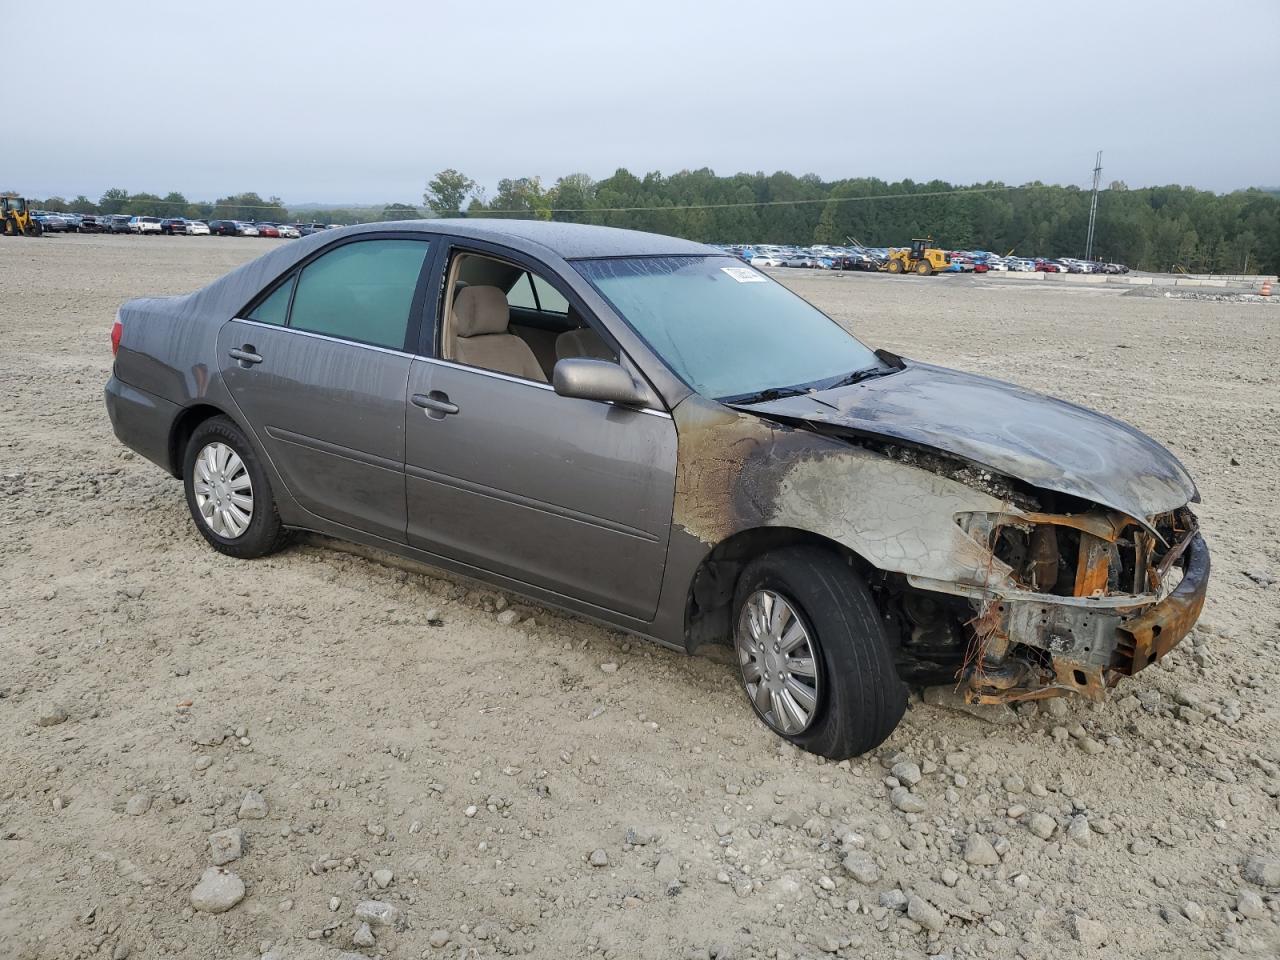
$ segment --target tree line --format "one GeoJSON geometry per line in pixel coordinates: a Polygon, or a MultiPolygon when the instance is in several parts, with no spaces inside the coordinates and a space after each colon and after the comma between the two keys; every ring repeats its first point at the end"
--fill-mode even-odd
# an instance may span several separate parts
{"type": "MultiPolygon", "coordinates": [[[[84,196],[38,200],[35,206],[54,211],[277,221],[296,220],[342,223],[412,219],[425,216],[514,217],[610,225],[676,235],[703,242],[736,243],[901,245],[913,237],[931,236],[946,249],[980,249],[1031,256],[1083,256],[1090,202],[1089,190],[1035,182],[1014,187],[996,181],[959,187],[945,182],[857,178],[825,181],[815,175],[744,173],[721,177],[706,168],[667,175],[655,172],[640,177],[623,168],[601,181],[581,173],[563,176],[547,187],[537,176],[500,180],[492,197],[471,178],[453,168],[441,171],[428,181],[421,206],[400,201],[371,207],[289,210],[280,198],[242,192],[210,202],[190,201],[177,192],[162,195],[111,189],[95,202],[84,196]]],[[[1130,189],[1118,180],[1099,193],[1094,258],[1125,263],[1139,269],[1231,273],[1280,272],[1280,195],[1274,190],[1251,189],[1222,194],[1174,185],[1130,189]]]]}

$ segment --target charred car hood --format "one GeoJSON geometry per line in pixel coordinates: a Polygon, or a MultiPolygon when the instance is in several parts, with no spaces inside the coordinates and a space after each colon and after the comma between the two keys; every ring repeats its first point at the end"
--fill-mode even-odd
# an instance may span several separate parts
{"type": "Polygon", "coordinates": [[[907,360],[902,370],[851,385],[735,408],[771,418],[812,424],[815,428],[897,440],[955,456],[1044,489],[1084,498],[1141,520],[1199,499],[1195,484],[1180,461],[1163,446],[1134,427],[1108,416],[998,380],[907,360]]]}

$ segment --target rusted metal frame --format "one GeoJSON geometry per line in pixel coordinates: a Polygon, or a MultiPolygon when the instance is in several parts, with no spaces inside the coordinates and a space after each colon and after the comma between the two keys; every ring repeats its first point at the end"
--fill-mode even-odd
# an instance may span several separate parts
{"type": "Polygon", "coordinates": [[[1111,544],[1088,533],[1081,532],[1075,583],[1073,593],[1079,597],[1091,597],[1105,593],[1109,580],[1111,544]]]}
{"type": "Polygon", "coordinates": [[[1210,561],[1207,547],[1197,531],[1193,531],[1183,547],[1184,552],[1189,549],[1182,580],[1166,598],[1118,627],[1118,632],[1132,640],[1133,650],[1128,663],[1117,664],[1116,669],[1123,674],[1132,675],[1161,658],[1188,634],[1198,618],[1203,606],[1210,572],[1210,561]]]}

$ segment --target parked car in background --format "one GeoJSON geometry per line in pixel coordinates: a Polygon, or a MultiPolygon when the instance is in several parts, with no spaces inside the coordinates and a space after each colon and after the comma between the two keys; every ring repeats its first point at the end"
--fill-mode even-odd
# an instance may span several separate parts
{"type": "Polygon", "coordinates": [[[129,219],[129,231],[138,234],[161,234],[161,218],[148,216],[134,216],[129,219]]]}
{"type": "Polygon", "coordinates": [[[259,236],[259,229],[251,223],[239,221],[234,221],[234,227],[236,235],[248,237],[254,237],[259,236]]]}
{"type": "Polygon", "coordinates": [[[207,221],[211,235],[228,236],[234,236],[238,233],[236,222],[231,220],[217,219],[207,221]]]}
{"type": "Polygon", "coordinates": [[[750,262],[752,266],[759,267],[779,267],[783,265],[783,260],[779,255],[759,253],[751,258],[750,262]]]}
{"type": "Polygon", "coordinates": [[[300,236],[308,236],[328,229],[323,223],[296,223],[291,225],[299,231],[300,236]]]}
{"type": "Polygon", "coordinates": [[[32,218],[41,224],[41,228],[45,233],[66,232],[68,229],[68,222],[62,215],[45,211],[33,211],[32,218]]]}
{"type": "Polygon", "coordinates": [[[811,256],[804,254],[796,254],[786,258],[782,264],[783,267],[792,268],[812,268],[815,262],[811,256]]]}
{"type": "Polygon", "coordinates": [[[160,221],[160,233],[167,235],[187,235],[187,221],[183,218],[167,218],[160,221]]]}
{"type": "Polygon", "coordinates": [[[1036,268],[1035,262],[1025,258],[1008,258],[1007,265],[1009,270],[1015,272],[1034,272],[1036,268]]]}
{"type": "MultiPolygon", "coordinates": [[[[1069,694],[1102,701],[1110,686],[1160,660],[1193,629],[1208,592],[1210,556],[1190,503],[1200,498],[1189,472],[1165,446],[1117,419],[1004,382],[874,350],[783,285],[715,248],[671,237],[577,224],[477,219],[371,224],[284,245],[189,295],[125,302],[111,328],[113,368],[104,396],[118,440],[180,479],[194,529],[214,551],[243,561],[275,552],[293,527],[356,541],[466,575],[687,651],[725,644],[754,716],[794,746],[838,761],[877,748],[904,716],[912,672],[948,677],[959,695],[998,704],[1069,694]],[[537,331],[548,348],[536,354],[522,335],[537,331]],[[523,291],[553,291],[559,307],[523,291]]],[[[474,668],[488,695],[503,696],[502,665],[453,657],[474,668]]],[[[297,557],[253,569],[254,579],[281,579],[297,557]]],[[[342,682],[336,657],[324,682],[342,682]]]]}
{"type": "Polygon", "coordinates": [[[87,233],[95,233],[103,231],[100,222],[100,218],[96,215],[91,214],[81,215],[80,222],[80,231],[87,233]]]}
{"type": "Polygon", "coordinates": [[[209,225],[205,222],[200,220],[187,221],[187,235],[203,235],[207,236],[211,233],[209,225]]]}
{"type": "Polygon", "coordinates": [[[298,239],[301,235],[299,230],[293,226],[288,224],[275,224],[276,228],[281,238],[298,239]]]}
{"type": "Polygon", "coordinates": [[[279,238],[280,234],[276,225],[272,223],[262,222],[256,222],[251,225],[257,230],[258,235],[262,237],[279,238]]]}
{"type": "Polygon", "coordinates": [[[103,232],[112,233],[129,233],[131,218],[125,215],[118,214],[100,217],[99,222],[103,232]]]}

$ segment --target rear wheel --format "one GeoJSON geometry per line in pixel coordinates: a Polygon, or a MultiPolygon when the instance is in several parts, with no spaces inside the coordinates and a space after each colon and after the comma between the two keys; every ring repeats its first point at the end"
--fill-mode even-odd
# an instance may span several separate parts
{"type": "Polygon", "coordinates": [[[773,731],[803,749],[836,760],[863,754],[879,745],[895,729],[906,707],[906,689],[896,672],[876,606],[862,578],[835,553],[816,547],[792,547],[771,552],[750,563],[741,575],[735,594],[735,649],[741,682],[756,714],[773,731]]]}
{"type": "Polygon", "coordinates": [[[259,459],[239,427],[227,417],[220,416],[204,421],[195,429],[186,447],[183,473],[187,502],[197,528],[214,549],[229,556],[245,559],[260,557],[275,551],[285,542],[286,533],[281,524],[268,477],[259,459]]]}
{"type": "Polygon", "coordinates": [[[930,262],[926,260],[921,260],[916,267],[916,272],[918,275],[925,276],[931,275],[934,271],[930,262]]]}

